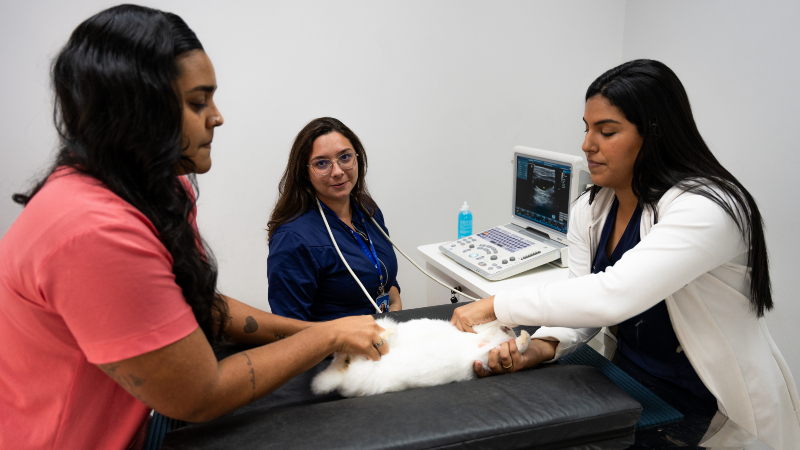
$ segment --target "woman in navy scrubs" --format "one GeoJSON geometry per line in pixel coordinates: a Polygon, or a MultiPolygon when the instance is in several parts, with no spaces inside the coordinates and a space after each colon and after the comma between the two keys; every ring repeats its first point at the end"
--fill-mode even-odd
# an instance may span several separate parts
{"type": "MultiPolygon", "coordinates": [[[[713,419],[720,431],[706,447],[735,447],[753,437],[776,449],[796,449],[800,438],[800,398],[788,367],[770,335],[763,317],[773,306],[762,218],[753,198],[739,181],[715,159],[696,127],[683,85],[668,67],[657,61],[636,59],[603,73],[587,90],[584,117],[586,135],[582,149],[586,155],[594,186],[573,204],[568,232],[570,279],[507,291],[457,309],[451,322],[470,332],[473,325],[496,319],[508,324],[540,325],[528,350],[520,355],[513,341],[502,345],[489,357],[491,373],[508,373],[556,360],[580,348],[604,326],[616,326],[617,347],[605,353],[622,369],[685,415],[682,423],[636,432],[637,446],[660,448],[676,444],[676,438],[689,447],[699,444],[713,419]],[[744,438],[733,443],[723,436],[744,438]],[[667,428],[675,428],[675,434],[666,435],[667,428]]],[[[479,377],[490,374],[476,366],[479,377]]]]}
{"type": "Polygon", "coordinates": [[[313,120],[299,132],[290,152],[288,165],[279,184],[279,197],[268,225],[269,241],[268,274],[270,307],[274,314],[309,321],[324,321],[349,316],[377,313],[375,308],[343,263],[333,244],[317,204],[318,198],[337,245],[348,264],[382,312],[402,310],[399,286],[396,279],[397,261],[391,244],[372,221],[372,216],[388,235],[382,213],[370,196],[366,185],[367,155],[358,137],[338,119],[326,117],[313,120]]]}

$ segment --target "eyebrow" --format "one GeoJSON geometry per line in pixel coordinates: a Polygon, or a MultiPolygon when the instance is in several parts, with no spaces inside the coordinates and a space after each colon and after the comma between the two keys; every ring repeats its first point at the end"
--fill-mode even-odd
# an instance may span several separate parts
{"type": "Polygon", "coordinates": [[[216,89],[216,86],[208,85],[201,85],[196,87],[186,92],[188,93],[200,91],[209,93],[213,93],[216,89]]]}
{"type": "MultiPolygon", "coordinates": [[[[350,148],[346,148],[336,153],[337,156],[339,156],[348,151],[354,151],[354,150],[350,148]]],[[[312,161],[322,159],[328,159],[327,157],[323,156],[318,156],[313,158],[312,157],[312,161]]]]}
{"type": "MultiPolygon", "coordinates": [[[[615,120],[611,119],[605,119],[596,122],[595,121],[593,125],[601,125],[606,123],[610,123],[621,124],[621,123],[615,120]]],[[[584,123],[586,123],[586,121],[587,120],[583,119],[584,123]]]]}

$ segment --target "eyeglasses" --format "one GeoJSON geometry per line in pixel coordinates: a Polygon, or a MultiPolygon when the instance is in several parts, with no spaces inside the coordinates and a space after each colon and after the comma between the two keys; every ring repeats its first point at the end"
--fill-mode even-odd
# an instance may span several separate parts
{"type": "MultiPolygon", "coordinates": [[[[334,161],[327,159],[321,159],[313,161],[309,166],[318,176],[324,176],[330,173],[332,169],[334,161]]],[[[339,156],[335,161],[338,166],[343,170],[347,170],[351,169],[355,166],[357,159],[357,153],[350,151],[339,156]]]]}

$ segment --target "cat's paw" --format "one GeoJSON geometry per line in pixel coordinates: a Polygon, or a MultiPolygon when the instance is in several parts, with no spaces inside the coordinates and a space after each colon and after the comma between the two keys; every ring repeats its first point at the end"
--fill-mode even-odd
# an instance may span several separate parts
{"type": "Polygon", "coordinates": [[[520,353],[524,353],[527,349],[530,343],[531,339],[530,335],[526,330],[522,330],[519,336],[516,340],[517,348],[520,353]]]}

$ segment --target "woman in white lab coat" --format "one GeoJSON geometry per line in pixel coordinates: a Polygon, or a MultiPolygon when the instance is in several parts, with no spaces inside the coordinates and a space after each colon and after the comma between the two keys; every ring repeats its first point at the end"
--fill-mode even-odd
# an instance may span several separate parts
{"type": "MultiPolygon", "coordinates": [[[[618,326],[615,364],[684,413],[688,422],[708,424],[719,408],[714,423],[731,422],[727,426],[743,430],[776,449],[796,448],[800,439],[797,392],[791,373],[769,334],[762,316],[773,307],[766,249],[761,216],[752,195],[714,157],[697,130],[685,90],[676,75],[661,62],[636,59],[603,73],[587,90],[584,118],[587,134],[582,149],[586,155],[594,186],[575,202],[569,228],[570,279],[507,291],[457,309],[451,322],[470,332],[472,325],[496,319],[508,323],[540,326],[528,351],[520,355],[513,341],[496,349],[490,363],[491,373],[509,373],[555,360],[581,347],[604,326],[618,326]]],[[[704,432],[688,438],[698,444],[704,432]]],[[[490,374],[476,366],[479,377],[490,374]]]]}

